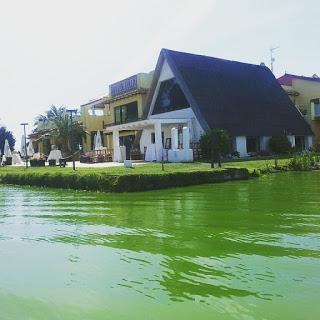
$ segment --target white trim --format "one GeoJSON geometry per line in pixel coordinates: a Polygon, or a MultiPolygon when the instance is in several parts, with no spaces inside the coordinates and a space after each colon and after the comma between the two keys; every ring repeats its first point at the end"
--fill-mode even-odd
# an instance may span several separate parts
{"type": "Polygon", "coordinates": [[[150,117],[151,116],[153,112],[156,99],[158,95],[161,83],[168,80],[175,78],[174,74],[171,69],[169,65],[166,60],[164,60],[160,74],[152,99],[149,110],[148,117],[150,117]]]}
{"type": "Polygon", "coordinates": [[[104,133],[109,133],[114,131],[131,130],[141,130],[148,127],[153,126],[157,123],[164,124],[188,124],[190,120],[189,118],[179,119],[169,119],[165,118],[167,119],[151,119],[132,122],[113,126],[107,127],[104,131],[104,133]]]}

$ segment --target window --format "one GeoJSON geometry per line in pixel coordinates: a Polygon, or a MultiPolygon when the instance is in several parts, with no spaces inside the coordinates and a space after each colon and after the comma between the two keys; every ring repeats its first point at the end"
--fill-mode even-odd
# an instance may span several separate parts
{"type": "Polygon", "coordinates": [[[90,108],[88,111],[89,115],[92,116],[103,116],[104,114],[104,110],[102,109],[90,108]]]}
{"type": "Polygon", "coordinates": [[[295,136],[295,146],[296,150],[301,151],[302,151],[306,149],[305,146],[306,148],[305,141],[305,137],[303,136],[295,136]]]}
{"type": "Polygon", "coordinates": [[[255,153],[260,151],[260,137],[252,136],[247,136],[246,139],[247,149],[247,153],[255,153]]]}
{"type": "Polygon", "coordinates": [[[316,104],[315,102],[314,107],[314,113],[315,117],[320,117],[320,103],[318,103],[316,104]]]}
{"type": "Polygon", "coordinates": [[[115,124],[121,124],[131,122],[138,120],[138,107],[137,102],[133,102],[126,105],[124,105],[114,108],[115,116],[115,124]]]}
{"type": "Polygon", "coordinates": [[[312,103],[313,103],[313,107],[314,117],[316,118],[320,118],[320,98],[316,98],[318,99],[313,99],[309,101],[312,103]]]}
{"type": "Polygon", "coordinates": [[[188,103],[186,98],[180,87],[176,81],[176,79],[171,79],[161,83],[155,104],[153,114],[157,114],[172,111],[186,108],[190,107],[189,103],[188,103]]]}

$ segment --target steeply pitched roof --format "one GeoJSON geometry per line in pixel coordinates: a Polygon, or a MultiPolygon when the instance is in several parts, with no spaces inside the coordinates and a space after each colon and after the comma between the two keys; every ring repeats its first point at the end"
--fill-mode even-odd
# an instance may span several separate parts
{"type": "Polygon", "coordinates": [[[311,129],[300,113],[292,103],[271,72],[267,67],[226,60],[205,56],[162,49],[158,62],[151,91],[151,96],[155,89],[163,63],[166,59],[176,78],[200,123],[205,130],[209,128],[221,128],[227,130],[232,136],[268,136],[285,132],[289,134],[300,135],[312,135],[311,129]]]}
{"type": "Polygon", "coordinates": [[[291,74],[285,73],[285,74],[277,79],[280,84],[283,85],[288,86],[292,86],[292,81],[295,79],[307,81],[318,82],[320,82],[320,78],[316,76],[312,77],[302,76],[291,74]]]}

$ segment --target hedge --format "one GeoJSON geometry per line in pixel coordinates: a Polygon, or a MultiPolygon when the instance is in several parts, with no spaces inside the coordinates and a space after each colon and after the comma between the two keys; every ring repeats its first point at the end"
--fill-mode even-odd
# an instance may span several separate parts
{"type": "Polygon", "coordinates": [[[42,187],[48,187],[108,192],[131,192],[144,191],[202,184],[213,183],[235,180],[243,180],[249,178],[249,171],[244,168],[228,168],[220,170],[181,172],[154,174],[115,175],[104,172],[88,172],[84,173],[78,172],[56,172],[52,173],[44,172],[20,171],[0,172],[0,182],[8,184],[26,185],[42,187]]]}

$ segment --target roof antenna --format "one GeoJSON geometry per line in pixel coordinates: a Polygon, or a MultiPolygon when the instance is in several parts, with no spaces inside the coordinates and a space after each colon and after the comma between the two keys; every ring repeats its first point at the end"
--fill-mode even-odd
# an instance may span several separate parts
{"type": "Polygon", "coordinates": [[[273,52],[279,48],[279,46],[275,47],[271,47],[270,50],[271,65],[271,70],[273,73],[273,64],[275,60],[274,55],[273,57],[273,52]]]}

